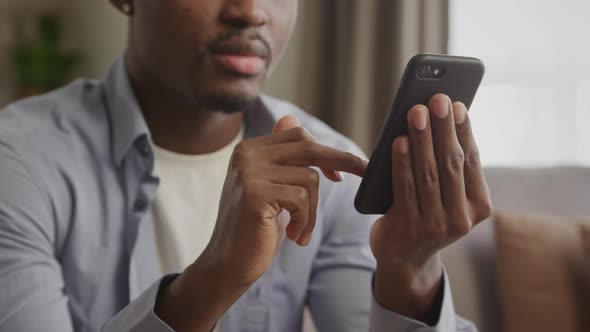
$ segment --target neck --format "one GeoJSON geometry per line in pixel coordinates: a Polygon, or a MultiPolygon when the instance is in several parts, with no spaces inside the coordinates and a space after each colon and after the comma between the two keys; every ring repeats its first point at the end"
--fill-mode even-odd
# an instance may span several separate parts
{"type": "Polygon", "coordinates": [[[155,144],[161,148],[181,154],[194,155],[211,153],[217,151],[230,144],[239,133],[243,122],[243,113],[227,114],[203,109],[168,89],[156,79],[144,71],[139,66],[133,65],[132,61],[127,61],[128,74],[132,88],[136,95],[142,112],[155,144]]]}

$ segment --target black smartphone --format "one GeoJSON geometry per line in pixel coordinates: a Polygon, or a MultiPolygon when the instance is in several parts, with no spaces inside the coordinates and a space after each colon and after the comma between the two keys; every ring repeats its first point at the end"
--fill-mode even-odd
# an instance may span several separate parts
{"type": "Polygon", "coordinates": [[[392,145],[395,138],[408,133],[407,122],[407,114],[410,108],[418,104],[428,105],[430,98],[439,93],[447,94],[453,102],[462,101],[469,110],[485,72],[485,67],[482,61],[476,58],[428,54],[421,54],[413,57],[407,65],[392,107],[382,130],[377,144],[371,156],[368,167],[355,198],[355,207],[361,214],[385,214],[392,205],[394,200],[392,185],[392,145]]]}

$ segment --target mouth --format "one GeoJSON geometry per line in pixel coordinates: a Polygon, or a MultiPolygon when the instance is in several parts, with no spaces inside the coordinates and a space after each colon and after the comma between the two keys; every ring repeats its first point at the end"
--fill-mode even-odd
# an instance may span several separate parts
{"type": "Polygon", "coordinates": [[[262,39],[253,39],[240,36],[236,36],[210,46],[210,50],[213,55],[214,62],[225,70],[237,76],[250,77],[255,77],[261,75],[266,69],[270,59],[270,52],[267,46],[262,39]]]}
{"type": "Polygon", "coordinates": [[[217,63],[226,69],[236,74],[243,76],[252,77],[257,76],[263,73],[266,68],[266,63],[264,59],[257,56],[247,55],[219,54],[213,55],[217,63]]]}

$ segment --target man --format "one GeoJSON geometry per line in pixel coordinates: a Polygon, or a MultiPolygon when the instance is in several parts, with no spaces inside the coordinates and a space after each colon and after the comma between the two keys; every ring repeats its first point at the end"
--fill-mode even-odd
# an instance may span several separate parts
{"type": "Polygon", "coordinates": [[[0,330],[9,331],[299,331],[301,327],[303,305],[308,304],[320,331],[473,331],[473,326],[456,316],[438,251],[462,236],[490,214],[490,203],[465,107],[438,94],[427,107],[419,104],[409,112],[410,135],[393,143],[395,202],[387,214],[376,220],[355,213],[351,201],[367,165],[356,146],[315,119],[288,104],[258,94],[270,67],[280,56],[296,21],[297,0],[110,0],[129,17],[129,41],[125,57],[114,65],[104,82],[80,81],[49,95],[18,102],[0,114],[0,330]]]}

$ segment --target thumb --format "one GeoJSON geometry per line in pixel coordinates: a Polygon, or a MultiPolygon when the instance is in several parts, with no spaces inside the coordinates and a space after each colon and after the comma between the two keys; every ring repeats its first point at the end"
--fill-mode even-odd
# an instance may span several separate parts
{"type": "Polygon", "coordinates": [[[276,123],[274,128],[272,132],[273,134],[279,132],[284,131],[298,127],[302,126],[301,125],[299,121],[295,116],[291,115],[287,115],[282,118],[276,123]]]}

